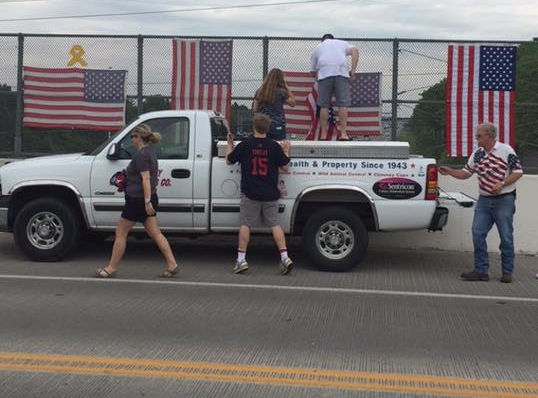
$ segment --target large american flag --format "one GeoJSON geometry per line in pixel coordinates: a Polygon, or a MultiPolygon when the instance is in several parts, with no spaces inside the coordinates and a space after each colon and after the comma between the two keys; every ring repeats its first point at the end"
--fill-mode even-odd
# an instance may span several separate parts
{"type": "MultiPolygon", "coordinates": [[[[351,105],[348,109],[348,119],[347,132],[349,136],[377,136],[381,134],[381,102],[380,97],[381,73],[358,73],[351,82],[351,105]]],[[[306,139],[318,139],[320,131],[319,120],[319,111],[316,106],[317,96],[317,84],[309,72],[284,72],[286,81],[297,102],[294,108],[285,106],[286,124],[286,130],[288,134],[306,135],[306,139]]],[[[329,108],[329,132],[328,139],[335,139],[338,134],[334,109],[329,108]]]]}
{"type": "Polygon", "coordinates": [[[111,131],[118,131],[125,125],[125,84],[126,70],[101,70],[70,68],[41,68],[25,66],[23,70],[24,78],[24,92],[23,96],[24,106],[23,125],[27,127],[111,131]]]}
{"type": "Polygon", "coordinates": [[[457,157],[470,155],[477,147],[474,133],[477,125],[484,122],[494,123],[498,128],[498,141],[514,146],[515,137],[515,80],[516,46],[464,45],[448,45],[448,67],[446,97],[446,148],[449,156],[457,157]]]}
{"type": "Polygon", "coordinates": [[[174,39],[173,44],[172,102],[171,109],[207,109],[216,111],[230,118],[232,71],[232,40],[225,40],[180,40],[174,39]]]}

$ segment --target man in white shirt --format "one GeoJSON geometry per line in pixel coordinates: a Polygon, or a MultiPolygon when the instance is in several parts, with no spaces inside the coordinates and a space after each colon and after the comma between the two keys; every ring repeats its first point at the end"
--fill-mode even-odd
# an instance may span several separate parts
{"type": "Polygon", "coordinates": [[[312,73],[316,78],[318,83],[318,95],[317,104],[320,108],[320,123],[321,129],[320,136],[320,140],[327,140],[329,109],[333,95],[336,97],[336,106],[339,107],[338,114],[340,125],[340,135],[339,140],[350,140],[346,132],[347,124],[348,108],[351,102],[350,93],[350,85],[349,78],[353,79],[356,71],[359,57],[359,52],[357,48],[346,41],[335,39],[332,34],[325,34],[322,38],[322,42],[317,45],[311,55],[310,69],[312,73]],[[351,56],[351,69],[348,65],[347,56],[351,56]]]}

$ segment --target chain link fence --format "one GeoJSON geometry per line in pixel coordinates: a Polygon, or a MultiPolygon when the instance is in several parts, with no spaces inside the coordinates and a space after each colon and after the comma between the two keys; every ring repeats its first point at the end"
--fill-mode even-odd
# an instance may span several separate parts
{"type": "MultiPolygon", "coordinates": [[[[14,34],[0,34],[0,155],[7,157],[24,157],[42,154],[89,151],[109,137],[108,133],[92,131],[64,130],[44,130],[22,127],[22,66],[61,68],[66,66],[71,57],[69,52],[74,45],[80,45],[85,51],[84,58],[88,68],[101,69],[127,70],[126,90],[127,94],[126,120],[130,121],[140,113],[170,108],[172,84],[172,39],[225,39],[225,37],[123,36],[14,34]]],[[[358,72],[382,72],[381,86],[383,133],[381,137],[368,139],[409,140],[414,150],[423,155],[444,158],[444,81],[447,75],[447,41],[433,40],[344,38],[359,48],[360,54],[358,72]],[[423,123],[427,126],[425,135],[416,135],[409,126],[410,119],[412,127],[423,123]]],[[[308,72],[310,53],[319,42],[319,38],[230,37],[233,41],[232,98],[231,127],[233,131],[243,131],[250,128],[252,98],[267,72],[274,67],[287,71],[308,72]]],[[[527,170],[538,170],[538,147],[535,133],[538,105],[537,101],[516,102],[517,148],[527,170]]],[[[538,74],[534,73],[524,81],[525,85],[538,87],[538,74]]],[[[532,42],[497,42],[489,44],[506,44],[519,45],[532,42]]]]}

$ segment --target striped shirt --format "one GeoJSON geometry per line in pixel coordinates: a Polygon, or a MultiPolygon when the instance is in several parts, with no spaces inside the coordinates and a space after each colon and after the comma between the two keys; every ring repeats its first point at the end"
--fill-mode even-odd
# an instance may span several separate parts
{"type": "MultiPolygon", "coordinates": [[[[495,185],[504,180],[510,173],[523,173],[521,163],[519,158],[511,146],[497,141],[492,150],[488,153],[485,149],[481,147],[474,151],[465,165],[464,170],[470,174],[476,173],[478,179],[480,195],[489,196],[494,196],[494,189],[495,185]]],[[[502,188],[501,194],[509,193],[515,190],[515,183],[502,188]]]]}

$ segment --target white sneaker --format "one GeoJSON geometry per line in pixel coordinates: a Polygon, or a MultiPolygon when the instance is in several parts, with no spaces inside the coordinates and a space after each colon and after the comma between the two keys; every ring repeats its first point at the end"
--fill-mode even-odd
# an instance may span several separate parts
{"type": "Polygon", "coordinates": [[[285,258],[287,259],[282,260],[280,264],[280,272],[282,275],[286,275],[287,274],[291,271],[293,266],[293,261],[289,258],[285,258]]]}
{"type": "Polygon", "coordinates": [[[248,264],[246,260],[242,260],[244,261],[237,261],[234,267],[233,268],[233,272],[237,274],[247,271],[249,267],[248,268],[248,264]]]}

